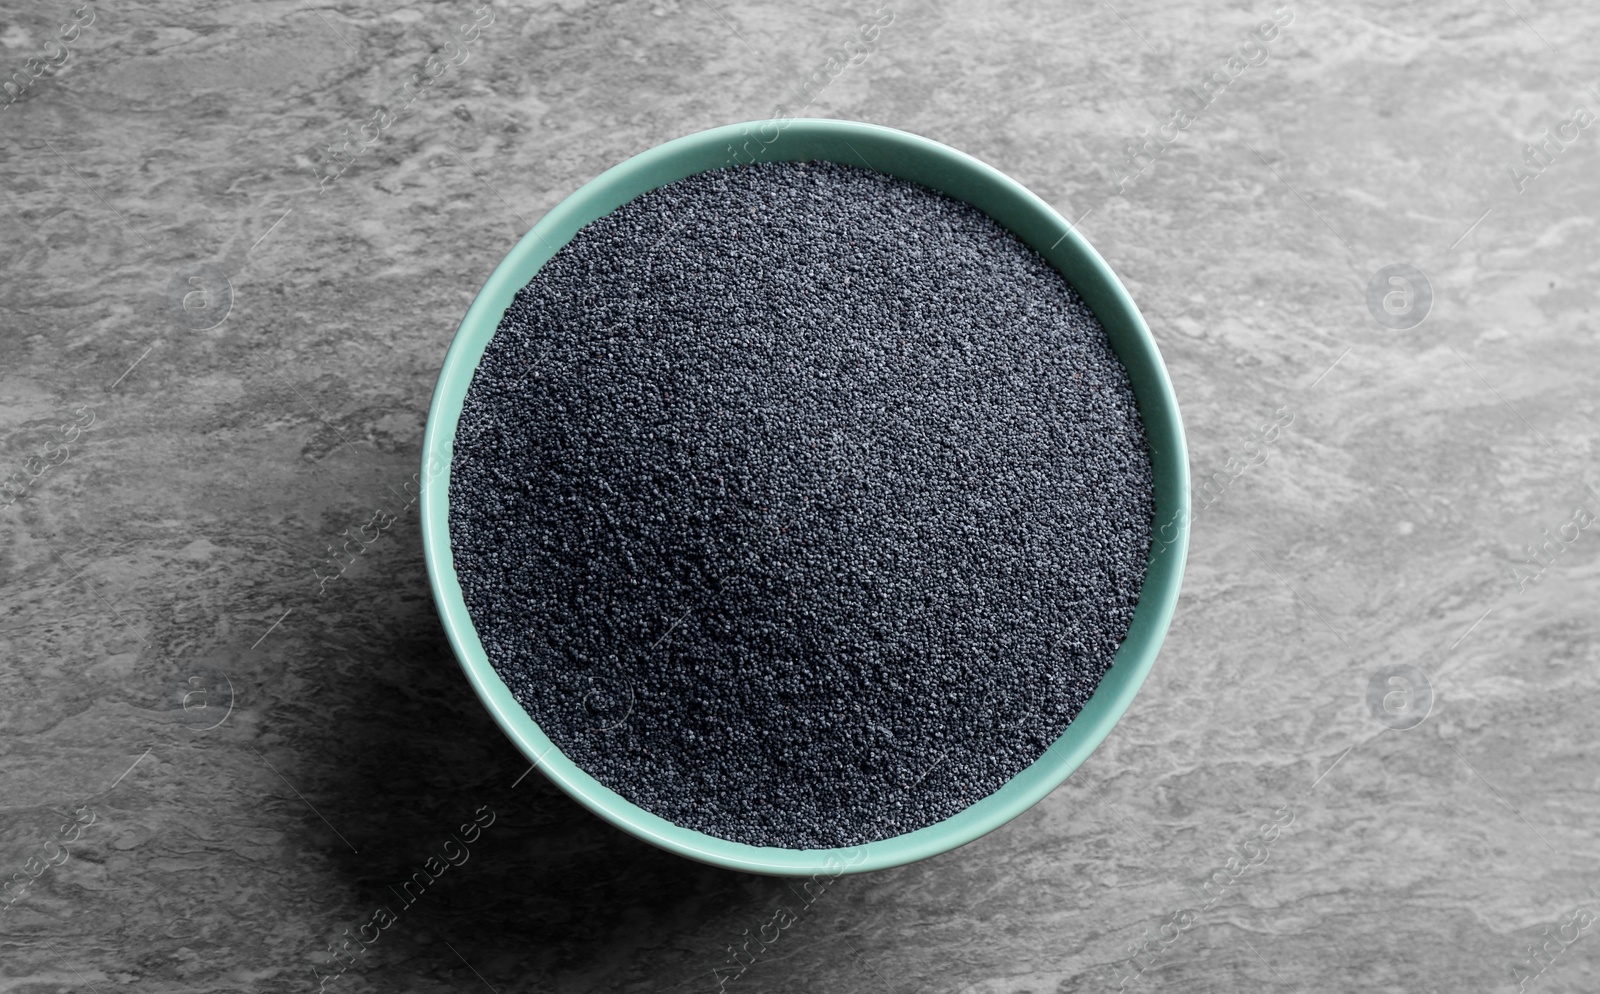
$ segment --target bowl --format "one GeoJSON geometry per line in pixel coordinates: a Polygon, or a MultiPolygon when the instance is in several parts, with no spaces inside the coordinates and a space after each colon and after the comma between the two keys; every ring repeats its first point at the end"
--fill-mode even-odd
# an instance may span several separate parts
{"type": "Polygon", "coordinates": [[[718,127],[669,141],[611,168],[560,202],[516,243],[483,285],[454,334],[433,394],[425,428],[420,511],[428,579],[449,641],[473,689],[507,736],[549,779],[593,813],[638,838],[680,855],[735,870],[776,875],[838,875],[897,866],[953,850],[998,828],[1045,797],[1083,763],[1125,712],[1153,665],[1177,602],[1188,541],[1189,487],[1186,446],[1174,392],[1154,339],[1131,297],[1107,264],[1061,215],[1017,182],[969,155],[912,133],[864,123],[816,119],[793,119],[718,127]],[[1047,751],[998,790],[947,819],[912,832],[846,849],[787,849],[740,844],[685,828],[645,811],[595,780],[560,752],[516,700],[488,660],[468,612],[453,565],[448,519],[451,450],[458,422],[475,368],[513,297],[581,227],[650,190],[703,171],[755,160],[824,160],[864,167],[922,184],[977,207],[1043,255],[1066,278],[1096,315],[1129,375],[1151,452],[1156,512],[1151,558],[1130,630],[1090,700],[1047,751]]]}

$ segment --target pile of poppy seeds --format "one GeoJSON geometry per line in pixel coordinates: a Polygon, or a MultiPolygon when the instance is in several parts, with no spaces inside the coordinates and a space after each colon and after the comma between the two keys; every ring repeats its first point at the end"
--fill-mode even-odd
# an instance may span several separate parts
{"type": "Polygon", "coordinates": [[[1151,459],[1126,372],[1079,294],[1037,253],[974,207],[905,180],[845,165],[811,162],[744,165],[698,174],[647,193],[584,227],[516,295],[479,363],[459,417],[449,487],[449,538],[464,600],[489,660],[528,714],[572,762],[624,798],[672,823],[735,842],[799,849],[851,846],[906,833],[945,819],[992,793],[1041,756],[1087,702],[1127,633],[1146,571],[1154,506],[1151,459]]]}

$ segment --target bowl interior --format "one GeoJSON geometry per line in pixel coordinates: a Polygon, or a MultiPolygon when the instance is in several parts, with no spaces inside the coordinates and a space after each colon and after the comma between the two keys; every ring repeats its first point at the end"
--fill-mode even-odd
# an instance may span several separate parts
{"type": "Polygon", "coordinates": [[[1176,605],[1188,538],[1188,475],[1185,442],[1173,390],[1154,340],[1129,295],[1102,259],[1057,212],[1013,180],[970,156],[920,136],[869,124],[798,118],[789,122],[725,126],[670,141],[611,168],[561,202],[522,238],[493,272],[466,313],[448,351],[432,400],[424,436],[424,468],[420,502],[425,557],[433,593],[451,644],[477,694],[508,736],[552,780],[591,811],[640,838],[693,859],[749,872],[800,875],[858,872],[908,863],[958,847],[1006,823],[1049,793],[1083,762],[1123,714],[1152,666],[1176,605]],[[1153,458],[1157,528],[1161,529],[1129,633],[1088,704],[1044,755],[992,794],[944,821],[907,834],[849,849],[791,850],[734,843],[680,827],[641,809],[587,775],[556,748],[515,699],[488,660],[466,609],[453,564],[448,528],[448,492],[453,439],[472,374],[514,295],[584,225],[652,189],[703,171],[749,161],[754,155],[769,161],[827,160],[874,169],[928,186],[976,206],[1046,257],[1078,291],[1100,321],[1129,374],[1153,458]]]}

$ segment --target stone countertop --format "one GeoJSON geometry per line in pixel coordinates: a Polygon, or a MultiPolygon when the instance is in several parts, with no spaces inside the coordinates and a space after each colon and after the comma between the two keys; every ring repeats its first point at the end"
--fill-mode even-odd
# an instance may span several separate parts
{"type": "Polygon", "coordinates": [[[0,511],[0,872],[15,883],[0,914],[0,992],[90,991],[911,992],[1041,994],[1108,990],[1561,991],[1593,988],[1600,951],[1600,765],[1590,755],[1597,676],[1596,308],[1600,8],[1575,2],[1223,5],[934,0],[877,7],[685,2],[302,3],[0,6],[0,189],[0,460],[14,482],[0,511]],[[1077,223],[1145,309],[1181,398],[1200,498],[1182,601],[1160,660],[1132,709],[1080,771],[1026,815],[962,849],[913,865],[806,887],[697,865],[612,830],[533,773],[466,687],[430,602],[410,488],[435,375],[457,322],[488,272],[535,219],[602,169],[676,135],[801,107],[808,115],[872,121],[927,135],[995,164],[1077,223]],[[324,589],[325,552],[380,509],[397,521],[324,589]],[[316,157],[348,128],[372,146],[336,177],[316,157]],[[864,60],[831,76],[828,55],[889,15],[864,60]],[[341,973],[328,948],[360,933],[376,937],[341,973]],[[433,857],[438,880],[407,901],[401,885],[433,857]],[[757,935],[755,960],[733,978],[727,948],[757,935]]]}

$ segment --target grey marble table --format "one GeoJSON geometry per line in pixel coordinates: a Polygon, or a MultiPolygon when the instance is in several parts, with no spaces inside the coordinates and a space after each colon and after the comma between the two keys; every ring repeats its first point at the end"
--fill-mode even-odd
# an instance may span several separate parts
{"type": "Polygon", "coordinates": [[[1600,7],[1571,0],[1250,5],[935,0],[868,6],[668,0],[630,2],[19,4],[0,4],[0,259],[0,590],[0,872],[0,991],[952,992],[1207,991],[1591,991],[1600,957],[1600,766],[1590,753],[1600,692],[1596,285],[1600,259],[1600,7]],[[1123,722],[1080,771],[1022,818],[963,848],[912,866],[835,880],[819,894],[678,859],[604,825],[533,773],[470,693],[432,610],[410,486],[435,373],[464,307],[516,237],[581,182],[634,153],[705,126],[771,117],[778,109],[899,126],[968,151],[1016,177],[1079,225],[1143,306],[1176,381],[1202,494],[1180,610],[1155,671],[1123,722]],[[324,588],[326,549],[381,508],[398,521],[324,588]],[[717,970],[782,909],[796,919],[735,976],[717,970]],[[367,150],[339,172],[318,151],[351,136],[367,150]],[[446,871],[408,902],[399,887],[432,858],[446,871]],[[882,21],[848,66],[827,61],[882,21]]]}

